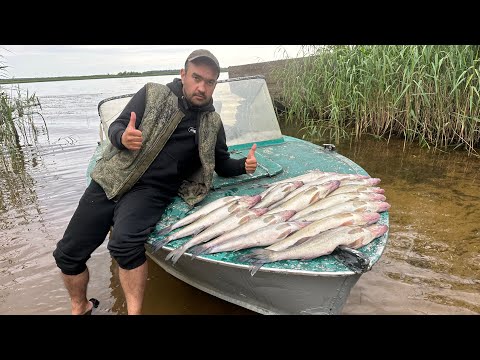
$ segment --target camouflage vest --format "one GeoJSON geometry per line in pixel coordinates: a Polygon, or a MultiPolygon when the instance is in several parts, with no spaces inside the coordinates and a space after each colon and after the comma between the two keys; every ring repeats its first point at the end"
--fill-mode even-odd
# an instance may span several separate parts
{"type": "MultiPolygon", "coordinates": [[[[146,103],[144,115],[138,130],[142,130],[143,142],[140,150],[133,151],[126,149],[120,150],[109,143],[93,169],[91,176],[104,190],[108,198],[117,200],[131,188],[145,172],[160,152],[184,116],[178,107],[178,98],[167,86],[149,82],[146,86],[146,103]]],[[[199,154],[201,165],[189,178],[184,180],[179,189],[178,193],[189,206],[193,206],[205,198],[212,184],[215,162],[215,148],[218,132],[221,126],[221,119],[219,114],[215,112],[205,112],[200,115],[199,130],[199,154]]]]}

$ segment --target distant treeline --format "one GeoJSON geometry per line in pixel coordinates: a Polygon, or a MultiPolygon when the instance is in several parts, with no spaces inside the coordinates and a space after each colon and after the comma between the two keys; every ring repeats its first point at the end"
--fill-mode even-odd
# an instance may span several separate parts
{"type": "MultiPolygon", "coordinates": [[[[35,82],[49,82],[56,81],[79,80],[113,78],[138,77],[151,76],[174,75],[179,75],[181,70],[152,70],[150,71],[140,72],[126,71],[115,74],[92,75],[80,76],[70,76],[52,77],[30,78],[22,78],[0,79],[0,84],[28,83],[35,82]]],[[[221,72],[227,71],[227,68],[222,68],[221,72]]]]}

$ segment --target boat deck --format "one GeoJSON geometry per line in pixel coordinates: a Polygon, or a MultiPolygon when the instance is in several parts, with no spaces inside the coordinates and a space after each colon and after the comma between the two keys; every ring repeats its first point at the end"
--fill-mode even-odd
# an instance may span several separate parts
{"type": "MultiPolygon", "coordinates": [[[[265,189],[262,185],[297,176],[312,170],[319,170],[327,172],[350,173],[365,175],[369,175],[365,170],[355,163],[342,155],[306,141],[287,136],[281,139],[257,143],[256,157],[258,164],[257,170],[253,176],[243,175],[231,178],[222,178],[214,175],[213,189],[204,201],[206,203],[225,196],[236,195],[257,195],[265,189]]],[[[299,260],[286,260],[264,264],[262,271],[296,272],[323,275],[339,275],[354,274],[351,270],[337,260],[331,255],[327,255],[314,259],[305,261],[299,260]]],[[[148,240],[149,245],[164,237],[157,233],[165,227],[174,223],[190,212],[188,206],[178,196],[167,208],[162,219],[158,224],[148,240]]],[[[232,267],[244,267],[249,265],[236,260],[238,256],[248,253],[252,249],[246,249],[235,252],[224,252],[199,256],[198,260],[202,259],[207,262],[221,262],[232,267]]],[[[370,258],[370,269],[383,253],[388,237],[388,232],[358,250],[370,258]]],[[[246,157],[252,143],[231,146],[229,149],[233,158],[246,157]]],[[[189,240],[191,236],[175,240],[164,246],[165,250],[172,250],[182,245],[189,240]]],[[[388,212],[382,212],[379,224],[388,225],[389,219],[388,212]]],[[[99,146],[95,155],[99,156],[101,150],[99,146]]],[[[182,256],[191,258],[188,251],[182,256]]],[[[94,162],[91,162],[88,172],[93,168],[94,162]]],[[[151,250],[147,245],[147,253],[151,250]]],[[[149,253],[154,258],[155,254],[149,253]]]]}

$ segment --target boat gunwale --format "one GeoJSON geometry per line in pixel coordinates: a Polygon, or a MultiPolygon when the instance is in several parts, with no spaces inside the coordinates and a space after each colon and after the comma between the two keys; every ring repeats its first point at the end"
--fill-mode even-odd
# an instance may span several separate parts
{"type": "MultiPolygon", "coordinates": [[[[338,277],[356,275],[356,273],[352,271],[316,271],[306,270],[288,269],[276,267],[261,267],[257,272],[268,272],[292,275],[306,276],[338,277]]],[[[251,265],[229,262],[199,255],[196,259],[221,266],[225,266],[244,269],[249,269],[253,266],[251,265]]],[[[165,245],[161,248],[168,252],[175,250],[175,248],[165,245]]],[[[150,249],[146,252],[152,259],[157,257],[155,255],[150,249]]],[[[186,256],[194,260],[192,253],[186,252],[181,255],[186,256]]],[[[174,267],[173,263],[170,267],[174,267]]],[[[371,267],[369,266],[368,272],[371,267]]]]}

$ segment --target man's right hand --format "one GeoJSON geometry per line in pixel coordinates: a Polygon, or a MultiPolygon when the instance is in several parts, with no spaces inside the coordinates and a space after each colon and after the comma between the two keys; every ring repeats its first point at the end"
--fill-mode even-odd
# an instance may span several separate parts
{"type": "Polygon", "coordinates": [[[135,112],[131,112],[130,120],[121,138],[122,143],[127,149],[132,150],[138,150],[141,148],[143,139],[141,131],[135,128],[136,116],[135,112]]]}

